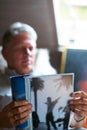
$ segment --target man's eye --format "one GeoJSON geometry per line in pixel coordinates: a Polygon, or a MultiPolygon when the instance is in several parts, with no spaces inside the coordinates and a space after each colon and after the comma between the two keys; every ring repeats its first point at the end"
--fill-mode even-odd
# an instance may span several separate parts
{"type": "Polygon", "coordinates": [[[32,51],[33,49],[33,47],[31,47],[28,49],[32,51]]]}

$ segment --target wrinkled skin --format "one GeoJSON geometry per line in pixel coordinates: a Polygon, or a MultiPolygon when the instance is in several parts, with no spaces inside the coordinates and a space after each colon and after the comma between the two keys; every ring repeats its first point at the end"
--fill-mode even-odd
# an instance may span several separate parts
{"type": "Polygon", "coordinates": [[[77,127],[75,128],[79,127],[78,128],[82,127],[87,128],[87,93],[82,91],[79,91],[75,92],[71,94],[72,98],[69,102],[69,105],[71,109],[73,112],[72,114],[71,112],[70,121],[70,127],[77,127]]]}
{"type": "Polygon", "coordinates": [[[71,110],[77,114],[77,115],[86,116],[87,114],[87,93],[82,91],[78,91],[78,92],[71,93],[73,94],[71,95],[73,98],[69,103],[71,110]]]}
{"type": "Polygon", "coordinates": [[[29,118],[29,114],[30,114],[32,110],[32,106],[33,105],[29,104],[29,102],[24,100],[25,101],[17,101],[16,103],[16,101],[9,104],[0,112],[0,128],[10,128],[15,127],[15,126],[20,124],[24,122],[29,118]]]}

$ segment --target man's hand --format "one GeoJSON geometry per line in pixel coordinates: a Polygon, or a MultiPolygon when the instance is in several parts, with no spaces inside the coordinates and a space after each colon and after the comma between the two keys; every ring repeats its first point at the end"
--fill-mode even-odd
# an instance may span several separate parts
{"type": "Polygon", "coordinates": [[[81,117],[82,116],[87,116],[87,93],[82,91],[78,91],[71,94],[71,95],[73,99],[69,102],[69,105],[72,111],[77,115],[81,117]]]}
{"type": "Polygon", "coordinates": [[[69,102],[69,105],[71,109],[73,112],[72,114],[71,112],[70,121],[70,127],[77,127],[75,128],[79,127],[83,127],[86,128],[85,124],[87,123],[86,121],[87,111],[87,93],[82,91],[78,91],[76,92],[75,92],[71,94],[72,98],[69,102]]]}
{"type": "Polygon", "coordinates": [[[32,106],[28,101],[24,100],[20,101],[16,101],[12,102],[5,107],[0,113],[0,128],[9,128],[14,127],[18,125],[23,123],[24,122],[29,118],[29,114],[30,114],[32,110],[32,106]]]}

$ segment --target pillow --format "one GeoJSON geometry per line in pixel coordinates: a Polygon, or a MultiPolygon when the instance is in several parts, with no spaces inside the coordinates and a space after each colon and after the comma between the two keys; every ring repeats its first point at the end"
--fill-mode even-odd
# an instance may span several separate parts
{"type": "Polygon", "coordinates": [[[4,72],[5,67],[7,67],[7,63],[3,56],[2,55],[1,51],[2,49],[1,45],[0,48],[0,72],[4,72]]]}
{"type": "Polygon", "coordinates": [[[34,69],[34,74],[37,75],[42,75],[47,74],[45,75],[50,74],[56,74],[57,73],[55,69],[54,69],[50,63],[50,61],[49,50],[47,49],[37,49],[37,55],[35,56],[37,56],[34,69]]]}

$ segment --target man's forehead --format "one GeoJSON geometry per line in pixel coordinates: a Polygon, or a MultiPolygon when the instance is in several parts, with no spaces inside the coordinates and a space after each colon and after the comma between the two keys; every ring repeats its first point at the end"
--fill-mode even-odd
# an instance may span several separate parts
{"type": "Polygon", "coordinates": [[[17,46],[28,45],[35,46],[36,48],[36,43],[30,35],[23,35],[25,34],[21,35],[23,34],[18,35],[20,34],[17,35],[13,37],[11,42],[12,46],[17,47],[17,46]]]}
{"type": "Polygon", "coordinates": [[[12,37],[12,40],[21,41],[19,40],[23,41],[21,40],[26,40],[33,39],[32,36],[26,33],[23,32],[19,34],[12,37]]]}

